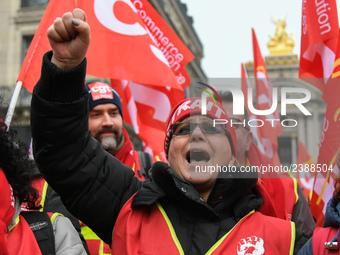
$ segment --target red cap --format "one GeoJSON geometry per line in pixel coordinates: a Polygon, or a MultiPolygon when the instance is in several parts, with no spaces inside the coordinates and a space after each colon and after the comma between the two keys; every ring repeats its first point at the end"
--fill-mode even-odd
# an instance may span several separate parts
{"type": "MultiPolygon", "coordinates": [[[[168,155],[168,150],[171,139],[170,128],[171,125],[178,122],[191,115],[197,115],[197,114],[201,115],[202,111],[202,99],[198,97],[196,98],[189,98],[182,101],[177,104],[172,110],[169,116],[164,144],[164,148],[166,156],[168,155]]],[[[230,120],[221,104],[218,102],[214,102],[211,98],[207,98],[207,110],[206,115],[214,119],[222,119],[227,121],[227,123],[230,123],[230,120]]],[[[233,126],[227,124],[227,129],[230,135],[231,141],[231,147],[234,155],[236,158],[237,147],[237,143],[235,131],[233,126]]]]}

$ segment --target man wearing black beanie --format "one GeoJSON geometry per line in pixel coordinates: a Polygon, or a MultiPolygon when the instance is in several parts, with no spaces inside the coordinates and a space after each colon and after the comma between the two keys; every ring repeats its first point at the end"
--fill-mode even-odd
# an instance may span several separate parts
{"type": "MultiPolygon", "coordinates": [[[[149,164],[151,168],[152,160],[151,155],[146,153],[134,150],[132,143],[126,130],[123,126],[123,121],[122,106],[120,98],[117,92],[109,85],[103,82],[95,81],[87,84],[89,95],[89,117],[88,121],[90,130],[92,135],[101,145],[105,150],[125,164],[131,167],[134,171],[136,177],[142,180],[145,180],[147,169],[149,164]],[[149,161],[149,163],[145,165],[144,161],[149,161]]],[[[87,242],[89,249],[91,255],[104,254],[111,254],[110,247],[101,240],[85,225],[81,223],[81,231],[87,242]]]]}
{"type": "MultiPolygon", "coordinates": [[[[120,99],[118,94],[112,87],[105,83],[97,81],[97,82],[88,83],[87,87],[89,91],[89,107],[90,111],[89,118],[89,128],[91,132],[93,137],[101,143],[102,147],[106,150],[111,154],[115,156],[120,150],[123,146],[125,141],[123,133],[123,129],[122,108],[120,99]]],[[[137,175],[137,177],[143,177],[137,175]]]]}
{"type": "Polygon", "coordinates": [[[145,180],[147,169],[143,169],[152,163],[151,155],[135,151],[132,143],[126,130],[123,126],[123,121],[122,106],[120,98],[117,92],[108,84],[102,82],[96,81],[87,84],[89,95],[89,130],[91,131],[92,137],[99,141],[103,148],[118,159],[123,163],[131,167],[134,171],[136,177],[142,180],[145,180]],[[145,164],[143,161],[148,159],[151,163],[145,164]]]}

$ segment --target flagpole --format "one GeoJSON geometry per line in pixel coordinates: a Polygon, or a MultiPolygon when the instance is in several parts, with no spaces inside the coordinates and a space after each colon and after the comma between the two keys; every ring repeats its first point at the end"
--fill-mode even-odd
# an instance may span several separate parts
{"type": "Polygon", "coordinates": [[[19,80],[16,84],[11,100],[7,113],[5,121],[5,123],[8,129],[9,129],[10,125],[13,115],[14,111],[19,95],[23,83],[20,81],[19,80]]]}

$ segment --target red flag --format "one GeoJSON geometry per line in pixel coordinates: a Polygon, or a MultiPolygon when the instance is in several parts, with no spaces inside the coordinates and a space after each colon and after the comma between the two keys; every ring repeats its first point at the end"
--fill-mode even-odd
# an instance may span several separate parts
{"type": "MultiPolygon", "coordinates": [[[[322,131],[320,143],[319,154],[317,164],[321,166],[323,169],[328,167],[329,171],[324,171],[318,172],[314,184],[312,198],[310,207],[313,215],[317,220],[317,225],[322,225],[327,202],[332,196],[334,189],[333,183],[335,178],[339,176],[339,170],[335,165],[336,154],[340,146],[340,103],[339,99],[340,91],[340,74],[338,71],[338,66],[335,65],[331,79],[329,79],[324,89],[323,98],[327,105],[323,128],[322,131]]],[[[340,58],[340,40],[338,40],[337,56],[335,62],[339,64],[340,58]]],[[[340,37],[340,30],[339,35],[340,37]]]]}
{"type": "Polygon", "coordinates": [[[244,97],[244,104],[249,116],[249,120],[250,120],[252,124],[250,127],[250,129],[253,135],[259,149],[264,156],[265,154],[265,149],[263,144],[262,143],[262,138],[260,130],[261,129],[256,127],[261,125],[259,124],[256,116],[249,110],[248,103],[248,92],[249,84],[245,68],[243,64],[241,64],[241,89],[243,93],[244,97]]]}
{"type": "Polygon", "coordinates": [[[248,104],[248,89],[249,85],[247,77],[245,68],[243,63],[241,63],[241,89],[243,93],[244,97],[244,104],[249,116],[249,117],[253,114],[249,111],[248,104]]]}
{"type": "Polygon", "coordinates": [[[166,122],[170,113],[172,108],[181,100],[184,99],[184,94],[183,90],[178,90],[171,88],[162,88],[158,86],[149,86],[126,81],[115,80],[111,80],[112,87],[117,91],[121,98],[123,111],[124,121],[133,126],[136,134],[140,137],[144,144],[144,150],[154,155],[160,156],[160,160],[166,161],[164,150],[164,142],[166,126],[166,122]]]}
{"type": "MultiPolygon", "coordinates": [[[[182,90],[171,88],[162,88],[154,86],[149,86],[138,83],[116,80],[112,82],[116,89],[121,90],[121,94],[127,104],[124,108],[124,117],[125,121],[133,126],[135,131],[142,140],[144,144],[144,150],[155,155],[159,155],[161,160],[166,160],[163,150],[164,132],[166,128],[165,123],[168,117],[171,108],[184,98],[184,94],[182,90]]],[[[163,53],[177,77],[177,81],[184,87],[190,84],[190,78],[184,66],[195,57],[180,39],[168,25],[154,9],[148,1],[142,0],[131,0],[136,8],[139,15],[149,30],[159,48],[163,53]]]]}
{"type": "Polygon", "coordinates": [[[318,160],[317,164],[321,166],[324,170],[328,168],[330,170],[317,173],[314,185],[311,203],[310,207],[313,215],[317,220],[317,225],[321,226],[323,221],[326,205],[333,193],[334,189],[334,178],[339,177],[339,172],[335,164],[336,153],[340,145],[340,118],[339,120],[340,108],[339,96],[340,94],[340,82],[339,78],[332,78],[327,83],[323,97],[327,105],[325,117],[321,136],[318,160]]]}
{"type": "Polygon", "coordinates": [[[309,169],[314,165],[315,168],[315,163],[313,159],[310,155],[308,151],[302,142],[300,140],[299,144],[298,151],[298,158],[297,163],[299,167],[303,165],[302,170],[300,167],[298,172],[297,170],[297,175],[295,176],[299,184],[303,189],[303,192],[308,202],[310,199],[310,195],[313,189],[313,186],[315,174],[311,171],[309,169]]]}
{"type": "Polygon", "coordinates": [[[185,65],[189,63],[195,57],[188,48],[171,28],[163,19],[147,0],[130,0],[136,8],[138,13],[140,17],[144,22],[156,42],[157,46],[163,53],[169,63],[170,66],[176,75],[178,81],[182,86],[183,88],[187,87],[190,83],[190,79],[185,69],[185,65]]]}
{"type": "Polygon", "coordinates": [[[299,73],[299,77],[303,79],[323,91],[328,79],[332,74],[337,45],[339,27],[338,22],[337,8],[335,0],[328,0],[318,1],[304,0],[302,3],[301,39],[300,64],[299,73]],[[314,78],[312,79],[305,79],[307,78],[314,78]]]}
{"type": "MultiPolygon", "coordinates": [[[[60,17],[64,13],[78,7],[82,9],[86,12],[92,35],[91,43],[87,54],[88,62],[88,73],[98,77],[107,77],[117,79],[125,79],[140,83],[161,86],[173,87],[179,89],[180,86],[166,58],[157,46],[143,21],[139,16],[135,7],[129,0],[108,1],[100,0],[78,0],[76,7],[73,0],[66,0],[61,3],[55,0],[50,0],[38,29],[33,40],[18,78],[31,93],[40,75],[41,61],[43,53],[50,49],[46,34],[47,29],[53,22],[56,17],[60,17]]],[[[179,81],[185,77],[183,67],[180,71],[179,81]]],[[[177,51],[171,49],[173,53],[177,51]]],[[[177,57],[177,61],[181,58],[177,57]]]]}
{"type": "Polygon", "coordinates": [[[75,7],[74,1],[70,0],[64,0],[62,4],[60,4],[60,1],[54,0],[49,1],[49,2],[36,32],[31,43],[21,68],[17,81],[23,82],[23,86],[31,93],[40,76],[42,63],[42,58],[43,54],[51,49],[46,33],[48,28],[52,25],[55,18],[60,17],[67,11],[72,11],[75,7]]]}
{"type": "MultiPolygon", "coordinates": [[[[254,60],[254,73],[256,85],[256,97],[257,109],[262,111],[271,109],[273,104],[273,89],[269,79],[264,61],[262,57],[255,33],[254,29],[252,29],[253,48],[254,60]]],[[[263,126],[259,127],[261,133],[262,143],[265,149],[265,154],[270,160],[273,165],[280,165],[280,162],[277,151],[278,147],[277,139],[277,135],[281,134],[282,130],[280,124],[280,118],[277,109],[273,113],[269,113],[265,115],[261,115],[257,114],[257,117],[262,120],[263,126]]]]}
{"type": "Polygon", "coordinates": [[[172,87],[179,89],[180,86],[167,60],[150,35],[144,22],[139,16],[135,7],[129,0],[110,1],[100,0],[78,0],[78,6],[86,12],[88,21],[92,31],[91,44],[87,53],[88,61],[88,73],[100,77],[106,77],[123,80],[127,80],[143,84],[172,87]]]}

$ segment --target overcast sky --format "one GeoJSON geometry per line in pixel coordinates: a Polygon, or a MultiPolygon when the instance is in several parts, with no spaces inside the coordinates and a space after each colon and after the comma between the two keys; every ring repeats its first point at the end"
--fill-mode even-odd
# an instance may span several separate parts
{"type": "Polygon", "coordinates": [[[194,21],[193,25],[204,47],[204,58],[202,62],[203,69],[209,78],[240,78],[240,66],[241,62],[245,63],[253,60],[251,32],[251,28],[254,28],[258,39],[263,58],[270,53],[266,45],[269,40],[269,35],[274,36],[275,34],[276,25],[271,20],[273,16],[277,19],[283,19],[286,15],[286,31],[288,35],[293,34],[293,38],[295,42],[294,53],[299,55],[300,47],[301,12],[302,0],[287,0],[283,1],[273,0],[240,0],[236,1],[224,0],[181,0],[181,2],[187,4],[188,11],[188,15],[192,16],[194,21]]]}

